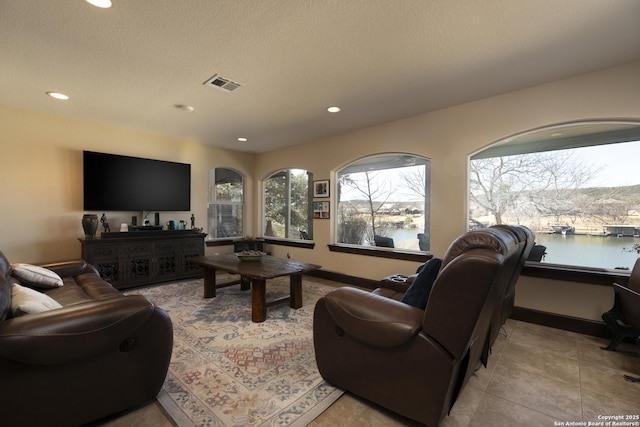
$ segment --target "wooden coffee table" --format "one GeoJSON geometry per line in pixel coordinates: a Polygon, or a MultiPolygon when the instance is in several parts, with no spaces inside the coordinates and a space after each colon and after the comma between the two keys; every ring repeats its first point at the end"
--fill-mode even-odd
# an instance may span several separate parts
{"type": "Polygon", "coordinates": [[[306,272],[320,268],[319,265],[297,262],[265,255],[258,261],[242,261],[234,254],[224,254],[222,255],[192,257],[188,259],[191,263],[202,266],[204,270],[204,298],[211,298],[216,296],[216,289],[240,283],[242,290],[251,290],[252,310],[252,321],[258,323],[266,320],[266,308],[290,300],[290,307],[296,309],[302,307],[302,274],[306,272]],[[290,295],[266,302],[266,280],[281,276],[290,276],[290,295]],[[216,270],[240,275],[240,280],[216,284],[216,270]]]}

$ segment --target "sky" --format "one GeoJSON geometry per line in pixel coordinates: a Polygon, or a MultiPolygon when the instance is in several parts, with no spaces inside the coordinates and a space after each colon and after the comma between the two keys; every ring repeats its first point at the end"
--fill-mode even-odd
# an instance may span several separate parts
{"type": "MultiPolygon", "coordinates": [[[[596,169],[600,169],[596,177],[587,183],[586,187],[616,187],[640,184],[640,141],[620,143],[566,150],[573,153],[576,159],[589,165],[596,169]]],[[[377,171],[376,175],[384,181],[395,181],[389,201],[408,201],[421,199],[407,189],[403,188],[402,181],[398,181],[394,171],[377,171]]],[[[362,194],[348,188],[343,188],[342,200],[363,199],[362,194]]]]}
{"type": "Polygon", "coordinates": [[[603,167],[596,179],[590,181],[589,186],[606,187],[611,187],[626,186],[640,184],[640,170],[638,162],[640,162],[640,141],[634,142],[612,144],[569,150],[575,152],[576,156],[584,161],[597,167],[603,167]]]}
{"type": "MultiPolygon", "coordinates": [[[[399,179],[395,169],[389,170],[381,170],[373,172],[376,182],[372,182],[372,188],[375,193],[385,197],[388,195],[388,202],[425,201],[421,197],[406,187],[403,180],[399,179]]],[[[360,192],[346,186],[342,187],[341,201],[352,200],[364,200],[365,196],[360,192]]],[[[410,175],[413,171],[421,166],[403,168],[406,174],[410,175]]],[[[364,177],[364,174],[352,174],[352,178],[364,177]]],[[[362,188],[365,188],[364,181],[361,181],[362,188]]],[[[379,196],[376,200],[380,200],[379,196]]]]}

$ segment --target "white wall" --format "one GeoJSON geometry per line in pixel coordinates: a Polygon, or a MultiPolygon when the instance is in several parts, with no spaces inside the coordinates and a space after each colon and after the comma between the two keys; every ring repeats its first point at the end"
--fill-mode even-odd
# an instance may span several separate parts
{"type": "MultiPolygon", "coordinates": [[[[258,155],[255,172],[255,177],[262,177],[274,169],[293,166],[313,171],[315,179],[329,178],[335,187],[335,171],[345,164],[355,159],[372,153],[394,151],[418,154],[432,159],[431,242],[432,253],[441,257],[452,240],[466,230],[467,159],[470,154],[509,136],[533,129],[566,122],[595,119],[623,119],[640,120],[640,61],[630,64],[505,94],[356,131],[273,152],[258,155]]],[[[331,223],[325,220],[314,220],[315,251],[300,249],[293,251],[294,256],[301,260],[321,264],[324,269],[372,279],[376,279],[401,271],[407,272],[415,269],[415,263],[402,263],[392,260],[329,252],[326,244],[333,243],[331,223]]],[[[519,306],[560,313],[572,310],[570,294],[553,290],[575,289],[575,284],[560,282],[537,290],[538,283],[545,281],[533,280],[520,284],[516,302],[519,306]]],[[[612,291],[605,287],[598,287],[591,295],[610,306],[612,291]]],[[[580,317],[600,319],[602,304],[591,305],[589,309],[580,311],[580,317]]],[[[275,248],[275,253],[293,252],[290,248],[275,248]]],[[[336,206],[334,187],[331,192],[332,210],[336,206]]]]}
{"type": "MultiPolygon", "coordinates": [[[[140,131],[68,119],[0,106],[0,180],[2,187],[0,230],[0,248],[11,262],[46,262],[79,257],[81,248],[77,238],[85,236],[80,222],[83,214],[82,187],[82,150],[88,150],[188,163],[192,165],[191,213],[161,212],[161,221],[185,219],[188,223],[192,211],[196,218],[196,225],[206,229],[208,170],[220,166],[231,167],[248,176],[248,212],[253,211],[253,155],[215,148],[190,141],[171,138],[140,131]]],[[[107,212],[112,231],[118,231],[120,223],[129,223],[132,215],[141,215],[141,212],[107,212]]]]}
{"type": "MultiPolygon", "coordinates": [[[[640,119],[640,61],[634,63],[420,115],[268,153],[255,155],[214,148],[194,141],[166,137],[136,130],[78,121],[0,106],[0,180],[2,187],[0,230],[0,248],[12,262],[43,262],[80,257],[80,245],[76,238],[82,237],[82,149],[191,163],[193,176],[192,191],[192,210],[200,227],[206,224],[207,171],[216,167],[231,167],[248,176],[245,234],[259,235],[262,225],[259,217],[260,179],[275,170],[286,167],[297,167],[313,171],[315,179],[330,179],[335,186],[335,171],[354,159],[377,152],[402,151],[432,158],[432,252],[441,257],[450,242],[466,229],[466,175],[468,154],[508,136],[547,125],[586,119],[640,119]]],[[[525,278],[518,286],[516,305],[597,320],[610,303],[612,292],[609,288],[525,278]],[[576,292],[585,296],[577,305],[572,302],[576,292]]],[[[393,273],[414,271],[416,263],[330,252],[326,245],[332,242],[332,221],[314,220],[315,250],[278,246],[272,248],[275,255],[293,254],[294,259],[321,264],[324,269],[364,278],[377,279],[393,273]]],[[[129,220],[133,212],[109,213],[112,227],[129,220]]],[[[189,219],[191,212],[180,215],[162,213],[162,219],[189,219]]],[[[207,253],[225,251],[229,248],[208,248],[207,253]]],[[[331,190],[331,208],[335,208],[335,191],[331,190]]]]}

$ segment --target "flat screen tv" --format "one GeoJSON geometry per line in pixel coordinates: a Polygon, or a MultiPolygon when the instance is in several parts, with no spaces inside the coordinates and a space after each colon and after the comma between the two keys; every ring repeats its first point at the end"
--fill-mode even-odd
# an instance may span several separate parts
{"type": "Polygon", "coordinates": [[[84,211],[190,211],[191,176],[191,165],[187,164],[87,151],[83,151],[83,179],[84,211]]]}

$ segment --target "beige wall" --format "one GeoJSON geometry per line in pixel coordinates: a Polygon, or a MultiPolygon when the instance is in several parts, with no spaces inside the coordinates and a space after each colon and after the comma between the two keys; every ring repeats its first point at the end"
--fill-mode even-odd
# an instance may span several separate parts
{"type": "MultiPolygon", "coordinates": [[[[432,158],[432,252],[441,257],[450,242],[466,229],[466,175],[468,155],[494,142],[517,133],[553,124],[588,119],[640,119],[640,61],[631,64],[502,95],[360,130],[269,153],[254,155],[219,149],[187,140],[164,137],[146,132],[72,120],[0,106],[0,179],[3,187],[0,226],[0,248],[12,262],[44,262],[78,257],[80,253],[79,237],[83,236],[80,222],[82,215],[82,149],[192,163],[192,210],[200,227],[206,224],[207,170],[217,167],[231,167],[248,176],[245,234],[259,235],[263,225],[259,219],[260,180],[272,171],[289,166],[313,171],[315,179],[330,179],[335,186],[335,171],[345,164],[368,154],[393,151],[418,154],[432,158]]],[[[519,284],[516,305],[597,320],[612,299],[609,288],[538,280],[527,278],[519,284]],[[582,294],[579,304],[573,304],[574,293],[582,294]]],[[[413,271],[415,263],[329,252],[327,244],[332,243],[332,222],[325,220],[314,220],[315,250],[278,246],[269,248],[277,255],[291,254],[294,259],[321,264],[327,270],[373,279],[393,273],[413,271]]],[[[131,212],[109,212],[112,228],[130,220],[131,212]]],[[[162,219],[188,219],[189,213],[181,215],[162,213],[162,219]]],[[[208,248],[207,253],[228,251],[228,248],[208,248]]],[[[336,205],[332,190],[332,209],[336,205]]]]}
{"type": "MultiPolygon", "coordinates": [[[[335,173],[344,164],[371,153],[394,151],[418,154],[432,159],[431,241],[432,252],[437,256],[442,256],[451,241],[466,229],[466,217],[467,159],[469,155],[488,145],[512,135],[537,128],[567,122],[592,119],[628,119],[640,121],[640,61],[627,65],[568,79],[400,120],[286,149],[259,155],[257,159],[255,175],[260,178],[277,168],[294,166],[312,171],[315,179],[331,178],[331,185],[335,186],[335,173]]],[[[291,252],[295,258],[321,264],[324,269],[372,279],[376,279],[400,271],[412,271],[416,264],[384,259],[329,252],[327,245],[332,242],[331,222],[317,219],[314,223],[315,250],[274,248],[276,254],[291,252]]],[[[516,305],[559,313],[572,313],[584,318],[599,319],[603,306],[609,306],[612,300],[612,290],[605,287],[589,287],[588,295],[601,301],[597,304],[587,304],[588,309],[572,307],[570,291],[585,292],[585,288],[568,283],[558,282],[538,288],[539,280],[530,280],[520,284],[516,305]]],[[[331,191],[332,210],[335,207],[335,187],[331,191]]]]}
{"type": "MultiPolygon", "coordinates": [[[[188,163],[192,164],[192,183],[191,206],[198,226],[206,228],[206,215],[208,170],[220,166],[231,167],[251,178],[254,165],[254,155],[215,148],[190,141],[165,137],[145,132],[68,119],[0,106],[0,180],[2,187],[0,230],[0,248],[11,262],[45,262],[80,257],[80,244],[77,239],[84,236],[80,221],[83,214],[82,187],[82,150],[88,150],[188,163]]],[[[120,223],[129,223],[132,215],[137,214],[140,218],[141,212],[107,212],[112,231],[118,231],[120,223]]],[[[189,221],[190,213],[161,212],[161,220],[182,219],[189,221]]],[[[248,209],[253,211],[253,179],[248,179],[248,209]]],[[[153,221],[153,214],[148,217],[153,221]]]]}

